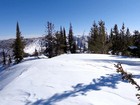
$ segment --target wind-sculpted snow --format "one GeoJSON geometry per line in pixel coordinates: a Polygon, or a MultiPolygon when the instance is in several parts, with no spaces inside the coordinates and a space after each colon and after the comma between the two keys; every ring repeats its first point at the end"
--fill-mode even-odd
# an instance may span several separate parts
{"type": "Polygon", "coordinates": [[[137,92],[135,88],[125,81],[122,81],[120,74],[117,74],[114,66],[117,62],[121,62],[125,70],[126,70],[134,74],[134,78],[139,84],[140,80],[140,73],[139,69],[140,65],[140,59],[136,58],[119,57],[119,56],[91,54],[67,54],[49,59],[45,58],[41,59],[27,59],[22,63],[18,65],[15,65],[9,68],[9,70],[3,71],[0,72],[0,86],[2,87],[0,93],[0,103],[3,105],[18,105],[137,105],[138,101],[135,96],[137,92]]]}
{"type": "Polygon", "coordinates": [[[0,75],[0,90],[1,90],[7,85],[15,79],[15,78],[20,76],[21,74],[22,76],[22,73],[29,69],[31,66],[32,65],[28,64],[30,62],[25,62],[22,64],[14,65],[11,67],[9,67],[5,69],[1,70],[0,75]]]}

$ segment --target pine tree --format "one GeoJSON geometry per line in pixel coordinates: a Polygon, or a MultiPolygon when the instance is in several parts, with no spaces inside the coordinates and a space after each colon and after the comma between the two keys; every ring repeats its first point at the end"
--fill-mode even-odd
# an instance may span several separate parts
{"type": "Polygon", "coordinates": [[[99,35],[98,26],[95,21],[94,21],[93,25],[92,25],[90,33],[90,37],[88,39],[88,47],[89,51],[96,53],[100,52],[99,51],[99,45],[100,47],[99,39],[99,35]]]}
{"type": "Polygon", "coordinates": [[[46,36],[45,37],[46,41],[46,45],[45,56],[46,54],[49,58],[53,58],[51,57],[55,56],[54,49],[55,51],[54,47],[55,49],[54,45],[55,47],[54,43],[55,43],[54,33],[55,35],[54,30],[54,24],[50,23],[52,22],[47,22],[46,31],[46,36]]]}
{"type": "Polygon", "coordinates": [[[91,52],[98,53],[103,53],[101,54],[107,53],[108,48],[109,44],[108,46],[107,34],[105,30],[105,24],[101,19],[98,23],[98,26],[94,20],[94,22],[92,28],[91,26],[90,36],[88,42],[88,47],[91,52]]]}
{"type": "Polygon", "coordinates": [[[62,38],[61,33],[62,32],[58,31],[55,33],[55,41],[56,41],[55,45],[56,49],[55,50],[56,55],[60,55],[61,53],[61,45],[62,41],[61,43],[62,39],[61,36],[62,38]]]}
{"type": "Polygon", "coordinates": [[[108,46],[107,45],[107,38],[105,28],[105,24],[101,19],[99,22],[99,37],[100,41],[99,39],[100,47],[100,53],[104,54],[107,53],[108,46]]]}
{"type": "Polygon", "coordinates": [[[108,38],[109,42],[109,49],[111,52],[112,48],[113,38],[113,32],[112,28],[111,28],[109,36],[109,40],[108,38]]]}
{"type": "Polygon", "coordinates": [[[67,41],[65,28],[63,28],[63,33],[64,37],[63,35],[64,39],[64,53],[67,53],[67,41]]]}
{"type": "Polygon", "coordinates": [[[60,40],[59,38],[60,46],[60,54],[64,53],[65,44],[64,41],[65,43],[64,35],[62,27],[60,27],[60,40]]]}
{"type": "Polygon", "coordinates": [[[38,58],[39,54],[36,48],[35,51],[33,55],[38,58]]]}
{"type": "Polygon", "coordinates": [[[133,38],[131,36],[131,32],[130,34],[129,28],[127,28],[126,33],[126,41],[128,46],[132,45],[133,43],[133,38]]]}
{"type": "Polygon", "coordinates": [[[21,34],[18,23],[17,21],[16,32],[16,38],[14,42],[14,47],[13,51],[14,55],[15,63],[17,63],[21,62],[22,58],[23,60],[24,52],[24,44],[22,40],[21,34]]]}
{"type": "Polygon", "coordinates": [[[129,46],[132,46],[133,44],[133,39],[129,30],[129,28],[127,28],[126,31],[124,42],[125,42],[125,52],[124,50],[123,54],[129,56],[131,55],[130,51],[128,51],[129,46]]]}
{"type": "Polygon", "coordinates": [[[3,61],[3,65],[6,65],[6,54],[3,48],[2,54],[3,58],[2,63],[3,61]]]}
{"type": "Polygon", "coordinates": [[[9,66],[12,62],[11,56],[9,54],[8,56],[8,64],[9,66]]]}
{"type": "Polygon", "coordinates": [[[76,53],[76,51],[77,47],[75,41],[72,46],[72,53],[76,53]]]}
{"type": "Polygon", "coordinates": [[[118,49],[120,45],[119,46],[120,41],[119,36],[119,32],[117,24],[115,24],[113,30],[112,44],[112,52],[113,54],[117,54],[118,55],[119,53],[119,49],[118,49]]]}
{"type": "Polygon", "coordinates": [[[68,37],[69,46],[69,50],[71,53],[75,53],[76,51],[75,52],[76,49],[74,47],[75,43],[74,42],[73,32],[71,22],[70,25],[68,37]]]}
{"type": "Polygon", "coordinates": [[[119,38],[119,47],[118,45],[119,52],[123,53],[121,54],[124,55],[125,55],[127,48],[126,36],[125,31],[125,29],[124,22],[120,31],[119,38]]]}
{"type": "Polygon", "coordinates": [[[55,34],[55,38],[56,44],[55,42],[56,46],[56,51],[55,49],[56,55],[58,55],[63,54],[65,49],[64,50],[65,46],[65,38],[62,27],[60,27],[60,31],[57,31],[55,34]]]}
{"type": "Polygon", "coordinates": [[[133,51],[134,55],[135,56],[140,57],[140,32],[137,30],[134,31],[133,40],[134,46],[138,47],[136,48],[138,49],[135,49],[134,53],[133,51]]]}

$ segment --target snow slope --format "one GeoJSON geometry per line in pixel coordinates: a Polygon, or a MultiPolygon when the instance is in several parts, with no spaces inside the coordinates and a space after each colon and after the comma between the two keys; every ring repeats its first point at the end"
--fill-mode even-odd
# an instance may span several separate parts
{"type": "Polygon", "coordinates": [[[39,39],[34,39],[33,42],[31,42],[25,46],[24,51],[24,52],[32,55],[35,51],[35,48],[39,53],[41,50],[41,40],[39,39]]]}
{"type": "Polygon", "coordinates": [[[120,80],[120,76],[115,70],[114,65],[118,62],[122,63],[125,70],[134,74],[134,79],[140,84],[140,59],[108,55],[94,54],[66,54],[50,59],[45,58],[41,59],[37,59],[27,60],[17,65],[11,67],[4,71],[0,71],[0,105],[137,105],[138,101],[135,96],[137,92],[134,86],[126,82],[120,80]]]}

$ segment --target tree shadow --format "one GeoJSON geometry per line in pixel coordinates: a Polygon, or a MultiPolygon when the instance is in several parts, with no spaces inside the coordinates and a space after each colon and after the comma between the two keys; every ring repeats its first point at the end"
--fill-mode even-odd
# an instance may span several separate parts
{"type": "MultiPolygon", "coordinates": [[[[107,74],[107,76],[101,76],[100,78],[94,79],[88,84],[79,83],[74,86],[72,86],[72,90],[65,91],[62,93],[57,93],[52,96],[51,97],[47,99],[43,99],[37,100],[37,101],[33,103],[28,101],[26,105],[53,105],[57,102],[59,102],[67,98],[71,97],[75,97],[81,95],[85,95],[88,93],[86,92],[95,91],[99,91],[103,88],[101,87],[108,87],[113,89],[117,89],[117,83],[118,85],[121,80],[121,75],[119,74],[110,74],[112,75],[107,74]]],[[[121,82],[125,82],[127,81],[123,81],[121,82]]]]}
{"type": "Polygon", "coordinates": [[[140,79],[140,75],[132,75],[132,78],[140,79]]]}
{"type": "Polygon", "coordinates": [[[121,59],[116,60],[118,59],[83,59],[84,61],[88,61],[93,62],[91,61],[102,62],[110,62],[108,63],[113,62],[117,64],[119,62],[123,64],[125,64],[131,66],[140,66],[140,61],[133,61],[121,59]]]}

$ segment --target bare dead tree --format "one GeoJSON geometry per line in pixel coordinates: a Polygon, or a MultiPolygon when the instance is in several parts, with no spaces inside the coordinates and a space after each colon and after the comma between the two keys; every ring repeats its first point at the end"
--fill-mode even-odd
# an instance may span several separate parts
{"type": "MultiPolygon", "coordinates": [[[[133,79],[133,77],[131,73],[128,73],[125,71],[124,70],[121,64],[122,63],[117,63],[119,64],[115,64],[116,69],[117,67],[116,71],[117,73],[121,73],[122,77],[122,80],[126,80],[133,85],[135,85],[135,87],[139,92],[140,90],[140,85],[136,84],[138,83],[133,79]]],[[[138,94],[140,93],[136,94],[137,99],[140,101],[140,94],[138,94]]],[[[139,105],[140,105],[140,103],[138,104],[139,105]]]]}

